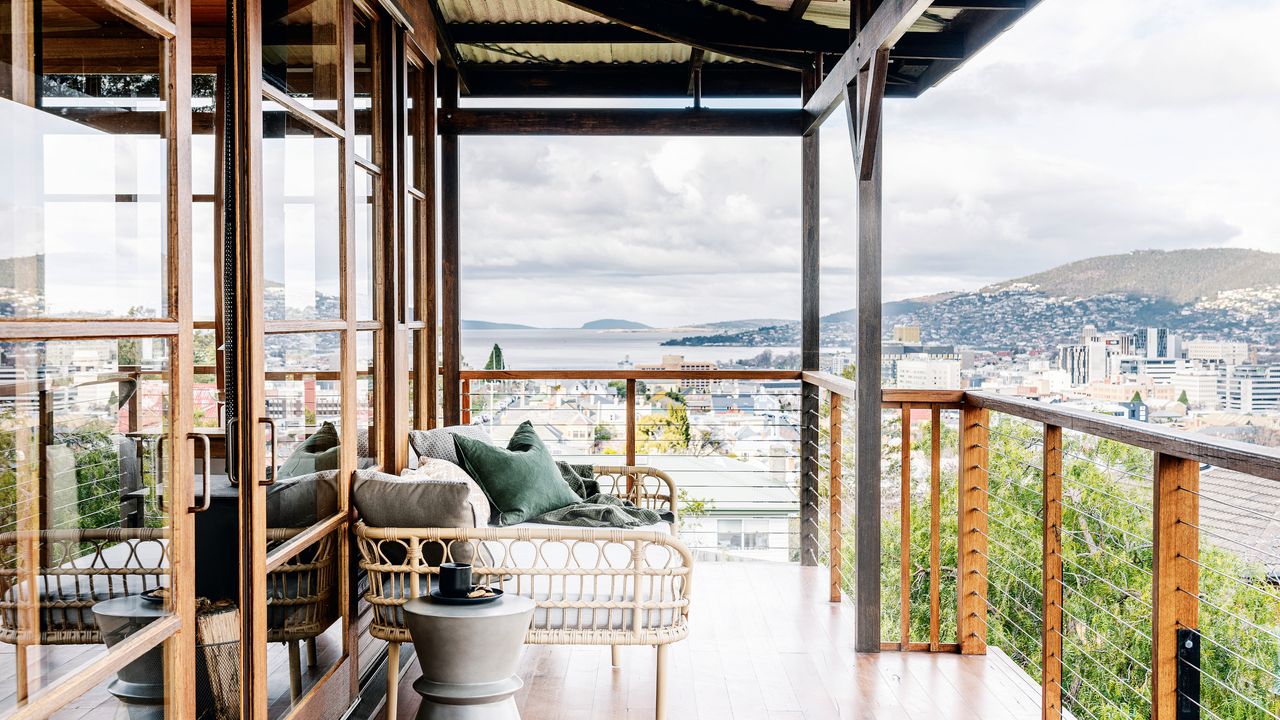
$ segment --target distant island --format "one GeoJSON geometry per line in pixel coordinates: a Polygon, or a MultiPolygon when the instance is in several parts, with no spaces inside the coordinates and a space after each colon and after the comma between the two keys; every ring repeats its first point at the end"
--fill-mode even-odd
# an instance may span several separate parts
{"type": "Polygon", "coordinates": [[[473,320],[464,320],[460,321],[462,330],[531,330],[539,328],[531,326],[519,324],[473,320]]]}
{"type": "Polygon", "coordinates": [[[580,329],[587,330],[643,330],[652,329],[650,326],[637,322],[621,319],[600,319],[587,322],[582,325],[580,329]]]}

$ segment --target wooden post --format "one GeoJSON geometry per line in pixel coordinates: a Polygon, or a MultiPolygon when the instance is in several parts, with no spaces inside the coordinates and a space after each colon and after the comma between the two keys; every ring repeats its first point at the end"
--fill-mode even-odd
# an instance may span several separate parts
{"type": "Polygon", "coordinates": [[[461,412],[460,423],[464,425],[471,425],[471,408],[472,400],[471,396],[472,390],[470,378],[461,380],[461,412]]]}
{"type": "MultiPolygon", "coordinates": [[[[375,355],[375,372],[380,372],[378,387],[381,395],[376,406],[378,411],[373,429],[379,441],[378,458],[385,469],[395,473],[407,463],[408,412],[406,404],[408,373],[414,366],[413,358],[407,356],[407,333],[403,326],[402,275],[399,271],[400,249],[405,241],[402,213],[409,211],[403,201],[405,175],[402,140],[407,132],[403,114],[395,110],[403,104],[399,100],[406,92],[402,54],[396,50],[398,36],[394,23],[380,22],[375,25],[377,53],[375,63],[377,96],[373,108],[376,131],[374,160],[382,165],[377,187],[379,196],[377,221],[380,225],[374,255],[379,261],[380,295],[374,302],[380,302],[383,331],[378,336],[381,348],[375,355]]],[[[354,133],[354,125],[347,132],[354,133]]]]}
{"type": "Polygon", "coordinates": [[[1179,628],[1198,628],[1198,585],[1199,464],[1193,461],[1157,452],[1153,488],[1153,537],[1152,702],[1152,720],[1176,720],[1178,703],[1177,682],[1178,658],[1177,633],[1179,628]]]}
{"type": "MultiPolygon", "coordinates": [[[[460,229],[458,136],[444,131],[441,136],[441,270],[442,284],[440,298],[442,311],[443,397],[443,420],[445,425],[457,425],[461,420],[460,386],[460,370],[461,366],[459,256],[460,229]]],[[[441,112],[446,114],[458,105],[458,77],[456,69],[440,66],[437,70],[438,85],[441,101],[441,112]]]]}
{"type": "Polygon", "coordinates": [[[842,396],[833,392],[830,395],[829,436],[829,544],[830,602],[840,602],[842,593],[842,568],[843,564],[842,541],[843,524],[842,517],[842,454],[843,450],[842,415],[842,396]]]}
{"type": "Polygon", "coordinates": [[[986,654],[987,622],[987,516],[989,414],[987,410],[966,405],[961,409],[960,438],[958,544],[958,640],[962,654],[986,654]]]}
{"type": "Polygon", "coordinates": [[[941,408],[936,405],[932,408],[931,417],[930,534],[930,652],[940,652],[941,550],[941,408]]]}
{"type": "Polygon", "coordinates": [[[910,403],[903,403],[901,410],[901,453],[900,515],[900,627],[899,650],[904,652],[910,650],[910,634],[911,620],[910,616],[911,564],[911,409],[910,403]]]}
{"type": "MultiPolygon", "coordinates": [[[[856,556],[857,600],[855,649],[860,652],[880,652],[881,478],[882,416],[881,412],[882,312],[882,152],[875,152],[870,175],[857,180],[857,315],[858,327],[856,371],[856,467],[857,499],[855,520],[857,531],[856,556]]],[[[868,107],[878,113],[883,98],[872,91],[861,93],[846,87],[845,100],[851,119],[850,128],[855,164],[861,169],[864,140],[858,119],[868,107]]],[[[877,122],[877,134],[869,141],[878,145],[881,138],[877,122]]]]}
{"type": "MultiPolygon", "coordinates": [[[[415,365],[415,396],[417,407],[415,417],[419,427],[430,429],[436,428],[439,409],[437,398],[439,385],[438,334],[440,326],[438,315],[438,299],[441,289],[438,285],[439,249],[437,241],[436,170],[436,114],[425,108],[422,114],[426,127],[421,145],[415,149],[414,159],[419,165],[420,188],[424,194],[424,210],[419,217],[423,225],[420,252],[423,273],[415,287],[419,288],[421,313],[424,325],[414,345],[418,360],[415,365]]],[[[436,96],[436,65],[424,64],[422,75],[425,85],[420,97],[430,103],[436,96]]]]}
{"type": "Polygon", "coordinates": [[[1061,553],[1063,433],[1061,427],[1047,424],[1043,428],[1042,538],[1043,569],[1042,576],[1042,720],[1057,720],[1061,719],[1062,644],[1063,562],[1061,553]]]}
{"type": "MultiPolygon", "coordinates": [[[[814,133],[801,138],[801,178],[802,182],[801,217],[802,222],[801,255],[802,284],[801,313],[801,365],[803,370],[818,370],[820,351],[819,341],[820,321],[819,288],[820,269],[818,184],[820,173],[818,135],[814,133]]],[[[807,566],[817,565],[819,556],[819,477],[820,408],[818,387],[803,381],[801,391],[800,449],[800,564],[807,566]]],[[[813,68],[802,73],[802,87],[806,100],[822,79],[813,68]]]]}

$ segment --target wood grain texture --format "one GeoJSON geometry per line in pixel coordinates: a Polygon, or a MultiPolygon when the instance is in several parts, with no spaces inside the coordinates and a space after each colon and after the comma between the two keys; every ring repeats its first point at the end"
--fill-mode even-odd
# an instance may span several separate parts
{"type": "Polygon", "coordinates": [[[930,557],[929,564],[930,628],[930,650],[937,653],[940,648],[941,596],[941,507],[942,503],[941,480],[941,437],[942,433],[941,410],[938,406],[932,406],[931,411],[930,492],[930,557]]]}
{"type": "Polygon", "coordinates": [[[911,641],[911,582],[913,575],[912,571],[911,542],[912,529],[911,496],[911,408],[909,404],[904,404],[901,410],[899,513],[900,574],[899,581],[900,607],[899,650],[907,651],[911,641]]]}
{"type": "Polygon", "coordinates": [[[1195,434],[1188,432],[1025,399],[980,392],[966,392],[964,401],[975,406],[1033,421],[1057,425],[1066,429],[1108,439],[1175,457],[1217,466],[1273,481],[1280,481],[1280,449],[1270,448],[1195,434]]]}
{"type": "Polygon", "coordinates": [[[959,507],[957,549],[958,561],[958,640],[963,654],[984,654],[987,649],[987,547],[988,471],[989,413],[983,408],[967,407],[961,410],[959,462],[959,507]]]}
{"type": "Polygon", "coordinates": [[[831,602],[840,602],[842,598],[843,558],[843,510],[842,506],[843,494],[843,399],[840,395],[832,393],[830,397],[829,434],[829,484],[828,495],[829,517],[829,581],[830,587],[829,598],[831,602]]]}
{"type": "Polygon", "coordinates": [[[1179,627],[1197,628],[1199,616],[1199,567],[1199,464],[1193,460],[1156,453],[1153,488],[1153,519],[1152,720],[1175,720],[1177,716],[1177,631],[1179,627]]]}
{"type": "Polygon", "coordinates": [[[1062,717],[1063,579],[1063,564],[1061,536],[1063,480],[1063,435],[1061,426],[1045,425],[1043,430],[1042,501],[1041,505],[1042,529],[1042,594],[1041,659],[1042,675],[1041,692],[1042,720],[1058,720],[1062,717]]]}
{"type": "MultiPolygon", "coordinates": [[[[1037,715],[1038,686],[1002,652],[968,658],[952,652],[859,654],[854,647],[855,610],[850,603],[832,604],[827,599],[827,568],[743,563],[700,562],[693,598],[695,616],[689,638],[670,646],[668,717],[681,720],[945,720],[971,718],[986,720],[1024,720],[1037,715]]],[[[603,646],[525,646],[516,672],[526,684],[514,697],[524,720],[651,720],[654,716],[654,650],[650,647],[623,647],[621,668],[611,666],[609,649],[603,646]]],[[[410,685],[421,675],[415,659],[400,684],[399,719],[413,718],[420,701],[410,685]]],[[[927,650],[927,643],[918,643],[911,650],[927,650]]]]}
{"type": "MultiPolygon", "coordinates": [[[[440,191],[441,197],[441,286],[440,290],[443,369],[442,388],[444,425],[458,424],[461,415],[460,396],[461,336],[459,265],[460,224],[458,136],[445,133],[441,135],[440,147],[441,169],[440,191]]],[[[457,73],[449,68],[437,67],[437,83],[442,109],[457,109],[459,87],[457,73]]]]}
{"type": "Polygon", "coordinates": [[[443,132],[456,135],[543,136],[711,136],[734,137],[797,137],[802,134],[807,116],[800,110],[660,109],[471,108],[467,109],[440,109],[439,124],[443,132]]]}

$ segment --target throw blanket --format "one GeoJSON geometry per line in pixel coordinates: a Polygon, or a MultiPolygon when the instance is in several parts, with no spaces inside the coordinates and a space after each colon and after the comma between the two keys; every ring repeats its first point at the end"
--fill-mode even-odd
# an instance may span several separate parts
{"type": "Polygon", "coordinates": [[[634,528],[662,522],[674,522],[674,515],[669,511],[658,511],[637,507],[629,501],[601,492],[591,465],[574,465],[564,462],[556,462],[565,481],[583,501],[544,514],[533,519],[532,522],[568,526],[596,528],[606,527],[619,528],[634,528]]]}

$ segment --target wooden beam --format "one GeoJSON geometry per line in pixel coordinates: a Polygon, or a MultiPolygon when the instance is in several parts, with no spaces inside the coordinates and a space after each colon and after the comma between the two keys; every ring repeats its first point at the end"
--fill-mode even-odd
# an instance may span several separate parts
{"type": "MultiPolygon", "coordinates": [[[[859,75],[857,126],[855,156],[861,182],[870,179],[878,154],[883,101],[888,67],[888,50],[883,49],[876,52],[867,72],[859,75]]],[[[852,95],[846,101],[851,110],[855,107],[852,95]]]]}
{"type": "Polygon", "coordinates": [[[1067,429],[1173,456],[1240,472],[1267,480],[1280,481],[1280,449],[1221,439],[1179,430],[1016,397],[995,395],[983,392],[966,392],[965,403],[1033,421],[1059,425],[1067,429]]]}
{"type": "MultiPolygon", "coordinates": [[[[966,51],[964,57],[958,60],[943,60],[932,62],[927,70],[917,78],[911,92],[903,96],[916,97],[926,89],[936,85],[956,70],[969,58],[974,56],[1014,23],[1039,4],[1042,0],[1023,0],[1021,8],[1009,7],[1003,8],[1006,12],[990,12],[977,14],[975,21],[966,22],[964,43],[966,51]]],[[[968,4],[980,4],[975,1],[968,4]]],[[[992,10],[997,8],[981,8],[992,10]]]]}
{"type": "Polygon", "coordinates": [[[842,599],[843,571],[843,513],[842,509],[843,489],[843,398],[835,393],[829,393],[830,408],[829,415],[829,483],[828,496],[829,518],[829,601],[838,602],[842,599]]]}
{"type": "Polygon", "coordinates": [[[1194,461],[1159,453],[1155,457],[1153,492],[1152,683],[1152,720],[1176,720],[1179,716],[1177,678],[1179,665],[1177,639],[1178,628],[1198,629],[1199,591],[1199,465],[1194,461]]]}
{"type": "Polygon", "coordinates": [[[939,32],[937,33],[908,33],[893,46],[890,56],[891,60],[962,60],[965,56],[964,36],[956,32],[939,32]]]}
{"type": "MultiPolygon", "coordinates": [[[[801,370],[817,370],[819,362],[820,299],[819,294],[820,267],[819,228],[819,148],[817,135],[801,139],[801,370]]],[[[801,565],[816,565],[818,560],[818,524],[819,520],[818,463],[820,430],[819,387],[810,383],[802,383],[800,438],[801,483],[800,487],[801,565]]],[[[811,68],[803,74],[804,93],[809,94],[818,84],[818,68],[811,68]]]]}
{"type": "Polygon", "coordinates": [[[767,48],[780,44],[779,32],[763,23],[749,20],[733,14],[717,11],[697,4],[664,0],[648,0],[643,4],[619,0],[561,0],[567,5],[630,28],[673,42],[680,43],[751,62],[774,67],[797,70],[803,69],[808,61],[803,57],[756,48],[767,48]],[[709,27],[739,38],[738,45],[728,45],[706,39],[709,27]]]}
{"type": "MultiPolygon", "coordinates": [[[[459,373],[461,368],[461,334],[459,265],[460,223],[459,193],[460,189],[458,135],[444,133],[441,137],[441,285],[443,378],[442,390],[443,402],[443,421],[446,426],[459,424],[461,417],[461,386],[459,373]]],[[[458,102],[458,75],[449,68],[437,68],[437,82],[442,108],[446,110],[456,110],[458,102]]]]}
{"type": "Polygon", "coordinates": [[[794,21],[801,20],[811,4],[811,0],[792,0],[791,6],[788,8],[787,15],[790,20],[794,21]]]}
{"type": "MultiPolygon", "coordinates": [[[[468,82],[468,97],[606,97],[611,98],[688,97],[688,65],[675,63],[661,65],[645,64],[623,65],[599,63],[468,63],[464,67],[468,82]]],[[[799,98],[802,78],[796,72],[746,63],[705,63],[702,70],[704,97],[774,97],[799,98]]]]}
{"type": "Polygon", "coordinates": [[[1063,563],[1061,539],[1063,476],[1063,435],[1061,426],[1045,425],[1043,431],[1042,501],[1041,506],[1042,528],[1042,598],[1043,620],[1041,625],[1042,665],[1042,720],[1061,720],[1062,708],[1063,591],[1063,563]]]}
{"type": "Polygon", "coordinates": [[[855,40],[832,69],[815,93],[805,104],[805,110],[810,116],[810,132],[814,131],[836,107],[843,98],[849,85],[853,82],[857,75],[870,61],[878,50],[891,48],[929,7],[932,0],[884,0],[857,35],[855,40]]]}
{"type": "Polygon", "coordinates": [[[958,487],[959,498],[957,528],[957,637],[961,654],[985,654],[987,650],[987,544],[989,414],[986,410],[967,405],[961,409],[958,487]]]}
{"type": "Polygon", "coordinates": [[[899,650],[905,652],[909,650],[911,639],[911,583],[913,575],[911,563],[911,537],[912,533],[911,492],[911,404],[903,404],[901,408],[899,515],[899,561],[900,565],[899,580],[899,618],[900,622],[899,650]]]}
{"type": "Polygon", "coordinates": [[[930,651],[935,652],[940,651],[941,615],[941,507],[942,503],[941,484],[941,439],[942,431],[941,408],[935,404],[931,409],[930,436],[931,443],[930,458],[930,577],[929,589],[930,603],[930,651]]]}
{"type": "MultiPolygon", "coordinates": [[[[567,44],[640,43],[648,44],[663,43],[665,39],[631,27],[610,22],[574,23],[473,23],[453,23],[449,27],[453,42],[465,45],[544,43],[567,44]]],[[[830,53],[842,52],[848,45],[844,32],[807,23],[797,32],[767,35],[767,45],[752,45],[763,40],[755,35],[745,37],[732,33],[729,28],[712,25],[700,30],[702,40],[724,46],[807,53],[823,52],[830,53]]]]}
{"type": "Polygon", "coordinates": [[[858,491],[855,520],[857,529],[856,555],[858,592],[856,649],[862,652],[878,652],[880,636],[881,469],[880,462],[882,439],[881,387],[882,267],[881,217],[882,207],[882,153],[876,153],[871,177],[857,182],[857,313],[858,327],[856,365],[856,480],[858,491]]]}
{"type": "Polygon", "coordinates": [[[426,0],[426,4],[430,11],[439,40],[436,44],[449,64],[457,75],[456,83],[459,93],[467,94],[469,86],[463,74],[462,69],[461,57],[458,51],[456,42],[452,37],[450,27],[445,21],[439,5],[439,0],[426,0]]]}
{"type": "Polygon", "coordinates": [[[440,109],[439,128],[443,135],[572,135],[617,136],[651,135],[668,136],[773,136],[796,137],[801,135],[806,118],[802,110],[608,109],[478,108],[474,109],[440,109]]]}

